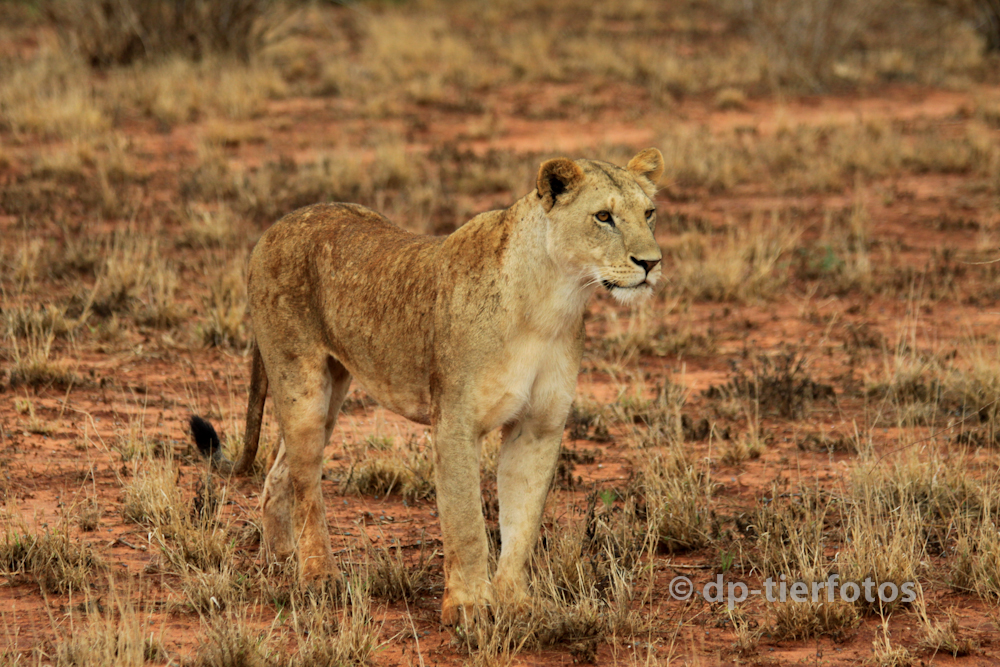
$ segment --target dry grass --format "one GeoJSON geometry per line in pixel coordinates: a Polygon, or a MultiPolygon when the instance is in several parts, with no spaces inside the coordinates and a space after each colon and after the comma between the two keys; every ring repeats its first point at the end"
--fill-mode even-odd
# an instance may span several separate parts
{"type": "Polygon", "coordinates": [[[247,305],[246,270],[246,259],[244,254],[237,254],[229,259],[224,265],[216,268],[209,284],[209,294],[203,301],[206,318],[199,324],[201,340],[207,345],[240,348],[247,343],[247,335],[245,322],[247,305]]]}
{"type": "Polygon", "coordinates": [[[747,224],[733,225],[720,241],[698,234],[683,235],[673,244],[664,248],[665,260],[673,269],[667,276],[667,291],[690,299],[751,302],[756,300],[773,298],[788,285],[790,259],[789,254],[799,238],[800,232],[787,217],[775,210],[769,214],[755,213],[747,224]]]}
{"type": "Polygon", "coordinates": [[[36,582],[45,591],[56,593],[78,592],[87,590],[95,581],[95,576],[106,569],[105,562],[95,551],[89,543],[73,539],[65,526],[53,532],[35,533],[12,520],[3,534],[0,544],[0,566],[8,578],[28,577],[36,582]]]}
{"type": "Polygon", "coordinates": [[[55,645],[52,657],[59,667],[86,667],[92,665],[121,665],[125,667],[137,667],[164,659],[164,653],[158,632],[154,628],[147,610],[137,609],[128,589],[118,591],[111,582],[107,606],[91,599],[84,606],[87,610],[84,619],[78,619],[76,615],[70,615],[68,627],[60,629],[60,636],[55,645]]]}
{"type": "Polygon", "coordinates": [[[77,59],[58,51],[43,53],[34,60],[20,66],[3,67],[0,76],[0,113],[2,125],[11,131],[66,138],[94,135],[110,129],[110,119],[98,100],[84,64],[77,59]]]}
{"type": "Polygon", "coordinates": [[[781,193],[845,191],[857,178],[876,179],[895,173],[973,173],[989,182],[997,173],[1000,154],[982,125],[971,123],[946,137],[931,123],[906,123],[872,119],[842,124],[803,124],[779,126],[773,133],[748,132],[742,129],[715,133],[704,127],[676,126],[660,139],[666,161],[664,180],[677,189],[705,188],[714,193],[731,191],[744,184],[762,184],[781,193]]]}
{"type": "Polygon", "coordinates": [[[380,549],[369,544],[367,555],[367,582],[365,588],[369,595],[392,602],[403,600],[414,602],[418,597],[431,589],[431,574],[430,559],[432,555],[425,552],[425,542],[422,538],[415,565],[409,565],[404,557],[402,545],[398,543],[380,549]]]}
{"type": "Polygon", "coordinates": [[[243,576],[235,570],[239,540],[230,524],[221,515],[226,499],[226,489],[218,490],[216,481],[208,474],[199,481],[193,498],[188,502],[179,483],[179,470],[168,449],[164,458],[148,458],[142,451],[132,462],[133,471],[130,480],[124,484],[124,497],[121,511],[124,519],[150,528],[149,540],[159,546],[162,568],[182,574],[184,591],[189,602],[197,609],[222,608],[244,583],[243,576]]]}
{"type": "Polygon", "coordinates": [[[882,626],[877,633],[875,639],[872,643],[872,654],[865,664],[881,667],[910,667],[915,659],[913,655],[906,647],[891,644],[888,616],[882,616],[882,626]]]}
{"type": "Polygon", "coordinates": [[[231,208],[225,203],[221,203],[213,207],[196,204],[191,204],[184,211],[182,217],[183,232],[177,243],[179,247],[189,248],[196,250],[210,248],[228,248],[234,246],[239,238],[240,228],[236,217],[231,208]]]}
{"type": "Polygon", "coordinates": [[[637,11],[613,12],[566,3],[545,9],[550,18],[543,26],[528,17],[536,7],[490,11],[495,28],[483,31],[480,9],[470,4],[385,7],[350,15],[336,14],[336,22],[317,8],[303,8],[291,15],[271,3],[247,0],[136,3],[130,0],[99,10],[83,2],[45,3],[63,36],[63,48],[12,66],[0,89],[0,104],[11,127],[21,131],[69,137],[105,131],[124,109],[137,110],[170,127],[208,114],[230,119],[249,118],[261,113],[267,100],[286,96],[290,90],[358,99],[368,115],[397,115],[404,103],[474,110],[479,107],[475,92],[486,86],[522,82],[626,82],[645,90],[652,99],[666,104],[683,95],[715,90],[721,108],[741,107],[745,89],[858,87],[884,80],[967,81],[982,77],[988,68],[981,41],[962,11],[915,0],[895,9],[866,7],[854,0],[797,3],[778,1],[749,6],[726,2],[713,13],[713,32],[725,38],[691,50],[699,17],[682,16],[692,8],[665,8],[645,1],[637,11]],[[109,69],[108,79],[93,87],[86,76],[87,64],[109,69]],[[620,20],[642,28],[623,32],[615,27],[620,20]],[[320,49],[308,37],[321,35],[329,45],[320,49]]]}
{"type": "Polygon", "coordinates": [[[870,239],[871,235],[871,218],[864,200],[859,196],[851,208],[837,211],[828,209],[824,212],[821,230],[818,238],[809,248],[803,249],[797,274],[805,279],[818,281],[825,290],[841,294],[853,291],[869,294],[873,293],[876,284],[875,259],[872,254],[870,239]]]}
{"type": "Polygon", "coordinates": [[[838,73],[844,74],[843,60],[858,35],[874,17],[872,5],[854,0],[848,0],[791,2],[783,0],[748,5],[749,18],[755,39],[767,57],[768,73],[775,85],[797,85],[816,90],[821,89],[835,81],[838,73]]]}
{"type": "Polygon", "coordinates": [[[800,420],[807,416],[815,404],[821,401],[836,403],[836,397],[832,386],[816,382],[808,372],[808,360],[794,351],[784,351],[773,356],[760,356],[746,364],[735,365],[732,379],[725,385],[712,387],[706,393],[707,397],[715,399],[734,399],[743,403],[745,411],[751,422],[758,424],[761,416],[774,416],[789,420],[800,420]],[[745,366],[750,366],[748,373],[745,366]]]}
{"type": "MultiPolygon", "coordinates": [[[[903,498],[900,509],[890,510],[877,503],[882,499],[855,493],[852,499],[854,504],[848,510],[845,538],[849,545],[841,555],[843,580],[860,583],[870,579],[878,587],[888,584],[894,585],[898,592],[905,582],[918,582],[918,575],[925,574],[921,564],[926,552],[920,517],[908,498],[903,498]]],[[[857,599],[857,605],[864,613],[890,613],[905,603],[901,594],[894,600],[884,600],[877,593],[871,601],[864,593],[857,599]]],[[[887,597],[892,589],[886,589],[887,597]]]]}
{"type": "Polygon", "coordinates": [[[111,237],[103,254],[103,261],[98,271],[90,306],[96,315],[106,318],[112,314],[135,314],[139,323],[162,327],[172,327],[184,319],[187,313],[176,301],[178,276],[162,255],[158,239],[127,228],[111,237]]]}
{"type": "Polygon", "coordinates": [[[276,21],[272,3],[255,0],[225,0],[210,2],[203,0],[182,0],[175,2],[164,0],[127,0],[105,5],[96,5],[80,0],[43,3],[42,7],[48,17],[62,33],[63,40],[94,66],[124,65],[143,59],[152,59],[170,54],[181,54],[192,59],[200,59],[210,54],[223,53],[246,61],[264,42],[265,20],[276,21]]]}
{"type": "Polygon", "coordinates": [[[9,347],[5,355],[9,361],[6,382],[12,388],[24,385],[34,387],[69,386],[80,380],[66,359],[52,359],[54,345],[58,337],[68,333],[72,325],[67,321],[64,310],[50,306],[38,311],[19,308],[4,313],[5,325],[4,337],[9,347]]]}
{"type": "Polygon", "coordinates": [[[351,467],[347,472],[344,487],[348,492],[379,497],[397,493],[409,500],[433,498],[435,492],[433,463],[427,443],[421,444],[414,437],[399,446],[390,438],[369,437],[360,446],[359,450],[355,452],[351,467]]]}
{"type": "Polygon", "coordinates": [[[291,630],[299,637],[298,650],[286,659],[279,659],[277,664],[313,666],[330,665],[366,664],[382,644],[381,625],[375,621],[370,595],[363,581],[357,577],[349,579],[345,589],[343,609],[338,613],[330,608],[341,605],[326,594],[311,597],[295,611],[291,630]]]}
{"type": "Polygon", "coordinates": [[[209,616],[203,620],[204,638],[192,664],[202,667],[267,667],[271,664],[272,650],[268,644],[269,634],[255,627],[248,618],[246,610],[209,616]]]}
{"type": "MultiPolygon", "coordinates": [[[[183,506],[181,490],[177,483],[177,468],[170,459],[146,462],[140,457],[136,464],[136,469],[130,480],[125,486],[122,514],[125,519],[148,526],[166,525],[172,522],[183,506]]],[[[142,457],[142,453],[137,451],[136,456],[142,457]]]]}
{"type": "Polygon", "coordinates": [[[696,335],[677,327],[676,322],[679,298],[662,305],[657,303],[647,302],[641,304],[623,320],[615,310],[607,315],[608,331],[600,342],[602,355],[612,366],[623,367],[629,365],[642,355],[662,357],[676,355],[707,356],[714,350],[713,341],[702,335],[696,335]]]}
{"type": "MultiPolygon", "coordinates": [[[[357,150],[336,150],[309,161],[297,162],[293,158],[285,157],[276,162],[269,162],[236,178],[236,207],[245,215],[255,220],[272,222],[295,209],[315,203],[340,201],[372,203],[376,192],[403,188],[415,180],[417,171],[408,157],[398,136],[387,135],[379,138],[369,156],[357,150]]],[[[196,185],[197,190],[216,192],[224,189],[210,181],[196,185]]],[[[209,178],[225,177],[225,169],[220,172],[205,172],[209,178]]]]}
{"type": "MultiPolygon", "coordinates": [[[[746,554],[750,565],[759,570],[762,577],[770,577],[775,582],[805,582],[811,591],[816,583],[827,581],[831,568],[824,550],[831,539],[827,529],[830,516],[839,510],[830,504],[830,498],[814,489],[804,488],[787,500],[777,501],[779,494],[774,487],[768,503],[761,505],[746,523],[746,530],[756,543],[753,550],[746,554]]],[[[790,598],[766,603],[773,621],[772,634],[781,639],[799,640],[822,636],[844,637],[860,622],[857,605],[843,600],[839,595],[831,603],[823,592],[815,601],[811,596],[801,601],[790,598]]],[[[841,583],[848,582],[848,577],[841,576],[841,583]]]]}
{"type": "Polygon", "coordinates": [[[657,536],[659,547],[671,553],[700,548],[710,543],[714,531],[712,511],[712,496],[716,487],[708,471],[701,469],[689,460],[688,456],[678,442],[664,454],[652,453],[640,463],[641,477],[641,487],[645,497],[650,526],[657,536]]]}
{"type": "Polygon", "coordinates": [[[881,378],[868,384],[867,394],[878,401],[879,408],[902,425],[952,425],[959,428],[958,441],[978,446],[990,446],[996,441],[997,413],[996,391],[1000,385],[1000,362],[997,358],[997,347],[991,338],[974,338],[963,341],[962,359],[949,358],[919,347],[916,335],[919,323],[913,322],[906,325],[891,354],[887,350],[883,356],[881,378]]]}
{"type": "Polygon", "coordinates": [[[236,65],[220,59],[212,58],[196,63],[183,58],[176,57],[163,62],[119,72],[113,80],[111,93],[117,100],[168,127],[192,122],[204,117],[218,118],[235,121],[257,118],[263,114],[268,100],[283,99],[288,93],[288,86],[275,69],[264,64],[236,65]]]}
{"type": "Polygon", "coordinates": [[[953,657],[958,657],[972,655],[979,653],[979,644],[971,638],[962,636],[963,632],[954,613],[949,613],[946,621],[931,621],[927,615],[926,608],[922,606],[918,608],[918,617],[924,633],[919,642],[919,647],[934,654],[949,654],[953,657]]]}

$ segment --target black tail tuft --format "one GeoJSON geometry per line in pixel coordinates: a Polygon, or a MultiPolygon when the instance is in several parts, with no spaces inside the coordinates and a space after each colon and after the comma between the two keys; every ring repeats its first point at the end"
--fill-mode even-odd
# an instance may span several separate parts
{"type": "Polygon", "coordinates": [[[213,426],[207,420],[195,415],[191,415],[189,422],[191,432],[200,453],[207,458],[213,459],[221,453],[221,441],[213,426]]]}

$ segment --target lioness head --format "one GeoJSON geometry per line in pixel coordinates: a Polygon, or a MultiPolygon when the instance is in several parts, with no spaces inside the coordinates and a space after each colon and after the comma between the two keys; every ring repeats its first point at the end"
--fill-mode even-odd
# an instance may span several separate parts
{"type": "Polygon", "coordinates": [[[537,195],[550,221],[549,254],[566,270],[577,272],[584,284],[601,284],[621,303],[631,303],[650,295],[661,274],[661,251],[653,236],[657,212],[651,198],[663,170],[663,158],[659,150],[649,147],[633,157],[624,169],[608,163],[583,159],[574,161],[564,158],[551,159],[542,164],[537,177],[537,195]]]}

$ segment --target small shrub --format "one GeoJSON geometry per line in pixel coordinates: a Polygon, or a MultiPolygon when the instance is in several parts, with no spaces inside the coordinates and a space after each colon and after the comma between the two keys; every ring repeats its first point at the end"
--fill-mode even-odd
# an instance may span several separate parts
{"type": "Polygon", "coordinates": [[[109,0],[90,2],[84,0],[64,0],[43,3],[44,10],[62,32],[64,39],[83,55],[92,66],[126,65],[145,58],[176,54],[195,59],[214,53],[228,54],[247,61],[262,43],[262,20],[276,3],[269,0],[109,0]]]}
{"type": "Polygon", "coordinates": [[[733,379],[723,387],[713,386],[706,393],[707,398],[736,398],[751,402],[760,416],[773,415],[786,419],[798,420],[806,416],[814,403],[819,400],[836,401],[836,396],[831,386],[815,382],[806,371],[806,358],[790,352],[773,357],[761,356],[754,361],[750,375],[741,367],[735,368],[733,379]]]}

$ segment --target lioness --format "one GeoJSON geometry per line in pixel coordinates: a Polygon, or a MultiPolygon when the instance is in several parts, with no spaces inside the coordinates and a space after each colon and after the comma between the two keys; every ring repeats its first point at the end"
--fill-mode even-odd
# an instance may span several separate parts
{"type": "Polygon", "coordinates": [[[527,593],[526,565],[536,539],[580,365],[584,339],[583,312],[589,296],[601,285],[623,304],[649,296],[661,273],[661,252],[654,239],[655,207],[651,197],[664,168],[661,152],[651,147],[632,157],[625,170],[604,162],[558,158],[540,165],[536,189],[505,210],[482,213],[447,237],[418,236],[402,230],[377,213],[355,204],[319,204],[292,212],[265,232],[250,257],[248,276],[249,306],[255,335],[244,451],[235,467],[224,459],[210,426],[194,417],[191,425],[200,448],[224,470],[246,473],[255,458],[266,391],[270,384],[282,440],[262,495],[264,548],[273,558],[287,558],[298,548],[299,574],[305,580],[338,574],[332,556],[320,484],[323,453],[353,375],[386,408],[433,429],[436,493],[443,539],[445,584],[441,622],[453,626],[471,606],[497,598],[515,602],[527,593]],[[488,548],[480,495],[479,444],[484,435],[499,426],[503,434],[497,473],[502,550],[491,586],[487,562],[488,548]]]}

